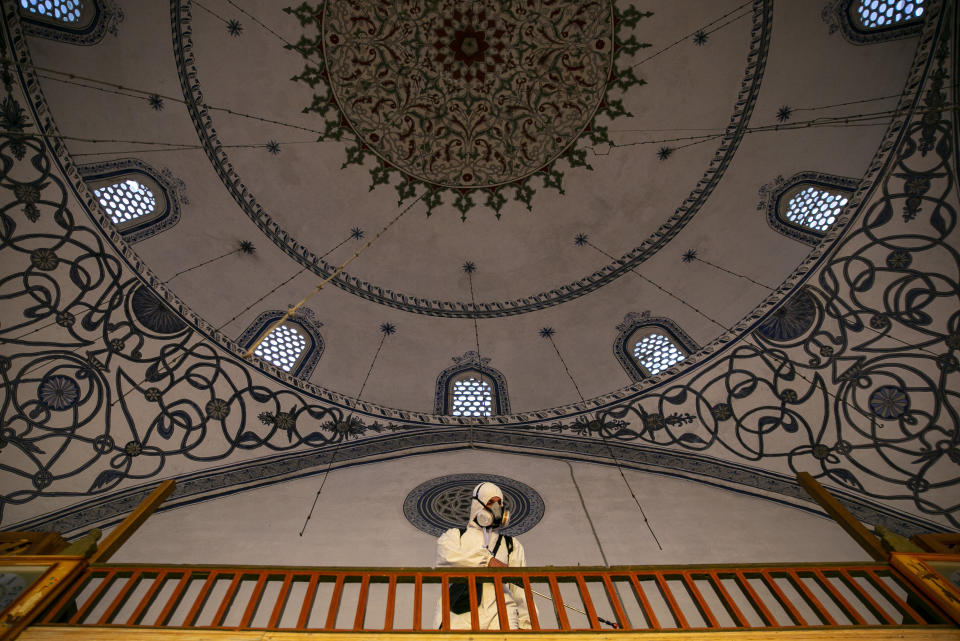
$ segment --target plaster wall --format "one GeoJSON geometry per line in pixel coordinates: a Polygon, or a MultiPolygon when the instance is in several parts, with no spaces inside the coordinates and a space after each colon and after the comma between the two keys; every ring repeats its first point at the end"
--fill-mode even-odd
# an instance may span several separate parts
{"type": "MultiPolygon", "coordinates": [[[[535,527],[517,538],[524,544],[528,566],[603,565],[603,559],[582,508],[567,462],[498,452],[465,450],[412,457],[337,470],[330,473],[303,538],[298,535],[323,477],[318,475],[153,514],[111,560],[117,562],[339,566],[433,566],[435,557],[435,538],[411,525],[401,510],[405,496],[417,485],[438,476],[469,472],[497,474],[525,483],[540,493],[545,505],[544,517],[535,527]]],[[[770,501],[665,476],[626,470],[627,475],[664,550],[659,551],[616,468],[574,461],[571,467],[610,565],[709,563],[868,561],[867,555],[830,519],[770,501]]]]}

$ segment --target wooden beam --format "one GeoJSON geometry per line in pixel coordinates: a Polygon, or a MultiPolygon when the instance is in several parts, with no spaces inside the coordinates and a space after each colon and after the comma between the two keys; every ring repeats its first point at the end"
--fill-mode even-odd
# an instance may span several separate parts
{"type": "Polygon", "coordinates": [[[797,476],[798,482],[823,509],[875,560],[883,562],[887,561],[889,553],[882,545],[879,539],[868,530],[827,490],[807,472],[799,472],[797,476]]]}
{"type": "Polygon", "coordinates": [[[162,483],[135,508],[100,544],[97,550],[89,559],[90,564],[103,563],[109,560],[125,541],[130,538],[145,521],[174,490],[176,486],[175,480],[167,480],[162,483]]]}

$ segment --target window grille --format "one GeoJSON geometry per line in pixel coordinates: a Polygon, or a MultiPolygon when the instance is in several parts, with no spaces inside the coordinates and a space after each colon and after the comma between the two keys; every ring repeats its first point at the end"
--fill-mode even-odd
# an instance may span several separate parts
{"type": "Polygon", "coordinates": [[[835,221],[841,210],[848,202],[847,198],[839,194],[835,194],[813,187],[807,187],[796,194],[791,198],[784,216],[792,223],[820,233],[826,232],[835,221]]]}
{"type": "Polygon", "coordinates": [[[295,327],[284,324],[271,331],[255,350],[254,354],[287,372],[291,371],[306,347],[307,343],[305,338],[295,327]]]}
{"type": "Polygon", "coordinates": [[[924,13],[923,0],[858,0],[856,8],[856,15],[863,27],[873,29],[888,27],[900,23],[920,19],[924,13]]]}
{"type": "Polygon", "coordinates": [[[83,7],[82,0],[20,0],[21,8],[29,12],[42,16],[59,20],[65,23],[74,23],[79,21],[83,7]]]}
{"type": "Polygon", "coordinates": [[[453,386],[451,414],[455,416],[475,417],[492,415],[493,399],[492,388],[488,382],[474,375],[470,375],[469,377],[455,380],[453,386]]]}
{"type": "Polygon", "coordinates": [[[156,208],[156,198],[150,189],[135,180],[130,179],[95,190],[94,194],[107,212],[114,224],[118,225],[153,213],[156,208]]]}
{"type": "Polygon", "coordinates": [[[653,333],[644,337],[635,344],[633,350],[634,356],[639,362],[651,375],[655,375],[681,361],[685,358],[682,352],[667,336],[657,333],[653,333]]]}

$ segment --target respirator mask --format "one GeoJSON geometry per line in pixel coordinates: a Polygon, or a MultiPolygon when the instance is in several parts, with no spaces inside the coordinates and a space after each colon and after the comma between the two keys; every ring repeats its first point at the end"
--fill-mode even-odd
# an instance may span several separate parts
{"type": "Polygon", "coordinates": [[[482,504],[484,508],[475,516],[475,522],[482,527],[487,528],[496,528],[507,527],[509,520],[509,510],[504,509],[501,503],[495,503],[488,507],[479,499],[479,492],[474,494],[473,499],[482,504]]]}

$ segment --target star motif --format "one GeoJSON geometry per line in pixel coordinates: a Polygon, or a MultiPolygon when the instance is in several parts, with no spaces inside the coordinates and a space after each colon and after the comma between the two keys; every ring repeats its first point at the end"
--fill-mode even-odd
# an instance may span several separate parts
{"type": "Polygon", "coordinates": [[[553,335],[554,335],[555,331],[552,327],[543,327],[538,332],[540,337],[543,338],[552,339],[553,335]]]}
{"type": "Polygon", "coordinates": [[[393,335],[396,331],[396,327],[393,323],[385,322],[380,325],[380,332],[386,336],[393,335]]]}
{"type": "Polygon", "coordinates": [[[365,233],[362,229],[358,227],[353,227],[351,231],[350,235],[352,239],[357,240],[364,239],[365,233]]]}
{"type": "Polygon", "coordinates": [[[250,255],[255,252],[255,248],[254,244],[250,241],[241,241],[240,244],[239,249],[242,253],[250,255]]]}
{"type": "Polygon", "coordinates": [[[466,261],[462,267],[462,271],[467,274],[473,274],[476,269],[476,265],[471,261],[466,261]]]}
{"type": "Polygon", "coordinates": [[[657,153],[658,159],[662,161],[668,159],[672,154],[674,150],[670,147],[664,146],[659,149],[657,153]]]}
{"type": "Polygon", "coordinates": [[[588,236],[582,233],[578,233],[574,239],[574,244],[579,247],[585,246],[588,242],[588,236]]]}
{"type": "Polygon", "coordinates": [[[278,142],[274,140],[270,140],[266,145],[266,148],[268,152],[274,155],[278,155],[280,152],[280,146],[278,142]]]}
{"type": "Polygon", "coordinates": [[[697,259],[697,251],[694,249],[690,249],[683,254],[681,260],[685,263],[689,263],[697,259]]]}
{"type": "Polygon", "coordinates": [[[227,30],[230,35],[237,37],[241,35],[243,28],[238,19],[232,19],[227,22],[227,30]]]}
{"type": "Polygon", "coordinates": [[[792,108],[786,105],[784,105],[778,109],[776,117],[779,122],[784,122],[788,120],[792,117],[792,108]]]}
{"type": "Polygon", "coordinates": [[[156,94],[153,94],[148,97],[148,103],[154,110],[159,111],[164,109],[164,102],[162,97],[156,94]]]}
{"type": "Polygon", "coordinates": [[[693,36],[693,41],[696,46],[701,46],[707,43],[709,35],[701,29],[696,32],[693,36]]]}

